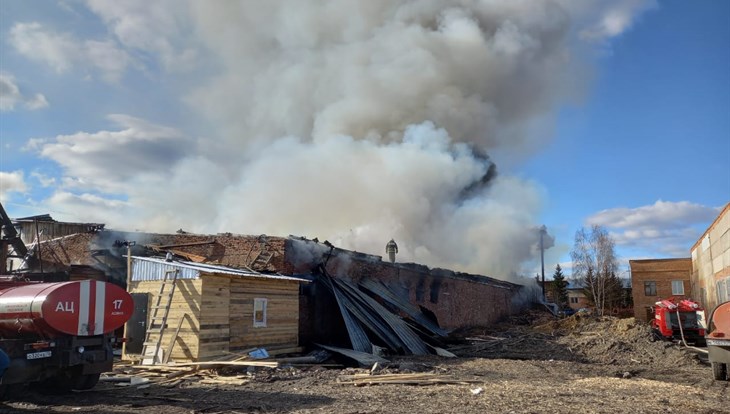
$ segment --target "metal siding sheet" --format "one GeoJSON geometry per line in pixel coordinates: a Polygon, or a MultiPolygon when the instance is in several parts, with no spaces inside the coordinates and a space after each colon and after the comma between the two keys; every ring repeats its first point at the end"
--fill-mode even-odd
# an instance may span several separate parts
{"type": "Polygon", "coordinates": [[[402,298],[397,295],[381,282],[377,282],[371,279],[363,279],[360,283],[361,286],[375,294],[394,306],[402,310],[425,328],[431,332],[442,337],[446,337],[448,333],[424,315],[419,308],[413,305],[406,299],[402,298]]]}
{"type": "Polygon", "coordinates": [[[358,290],[356,286],[345,280],[333,279],[336,285],[341,288],[347,294],[358,298],[371,307],[374,312],[382,318],[385,322],[400,339],[412,354],[417,355],[423,355],[430,354],[425,344],[410,328],[401,318],[393,314],[374,299],[358,290]]]}
{"type": "Polygon", "coordinates": [[[200,272],[194,269],[180,267],[172,265],[140,260],[133,258],[132,267],[132,281],[152,281],[163,280],[166,271],[179,269],[180,271],[177,277],[179,279],[195,279],[199,278],[200,272]]]}
{"type": "Polygon", "coordinates": [[[309,282],[308,280],[289,276],[264,274],[252,271],[237,269],[221,266],[182,261],[178,261],[168,262],[163,259],[144,257],[138,257],[132,256],[132,281],[152,281],[164,279],[165,271],[178,269],[180,272],[177,279],[195,279],[199,278],[201,272],[212,274],[221,274],[253,278],[258,278],[272,280],[281,280],[303,282],[309,282]]]}

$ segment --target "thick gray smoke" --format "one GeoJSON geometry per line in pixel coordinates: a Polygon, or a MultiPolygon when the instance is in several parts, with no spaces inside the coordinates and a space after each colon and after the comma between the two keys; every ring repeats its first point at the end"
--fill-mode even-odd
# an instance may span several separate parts
{"type": "MultiPolygon", "coordinates": [[[[197,153],[169,163],[164,174],[144,171],[109,184],[125,186],[130,204],[142,218],[132,226],[157,231],[227,232],[280,235],[294,234],[331,240],[336,246],[381,255],[387,241],[394,237],[401,249],[397,259],[506,278],[535,254],[535,227],[544,194],[535,183],[499,172],[498,165],[511,165],[535,152],[551,135],[551,121],[559,104],[581,92],[584,72],[575,57],[577,44],[601,41],[621,33],[650,2],[637,0],[605,1],[552,0],[470,1],[381,1],[340,0],[275,2],[191,2],[189,13],[165,14],[164,28],[190,27],[185,38],[194,38],[201,51],[197,57],[213,75],[196,84],[185,100],[213,126],[197,153]]],[[[93,0],[93,8],[112,28],[122,45],[163,52],[165,66],[174,66],[176,42],[165,38],[148,44],[121,11],[125,6],[93,0]]],[[[167,137],[152,136],[150,140],[170,142],[167,137]]],[[[143,26],[155,35],[155,25],[143,26]]]]}
{"type": "Polygon", "coordinates": [[[218,230],[296,234],[327,238],[339,246],[379,255],[390,237],[400,243],[399,259],[499,276],[513,271],[535,251],[534,220],[541,207],[542,194],[532,183],[513,177],[495,175],[493,161],[482,155],[497,151],[506,156],[522,156],[536,149],[535,142],[550,137],[549,116],[557,101],[571,91],[566,75],[573,71],[569,44],[570,18],[566,10],[553,2],[376,2],[342,1],[327,3],[252,4],[247,2],[200,6],[194,13],[207,45],[225,63],[225,73],[190,96],[220,128],[221,135],[245,152],[235,182],[225,188],[219,201],[218,230]]]}

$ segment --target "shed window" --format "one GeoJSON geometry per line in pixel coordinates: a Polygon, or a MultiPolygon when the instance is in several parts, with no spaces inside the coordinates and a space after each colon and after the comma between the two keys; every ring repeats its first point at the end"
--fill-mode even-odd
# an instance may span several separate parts
{"type": "Polygon", "coordinates": [[[267,327],[267,304],[268,300],[264,298],[255,298],[254,301],[253,324],[254,327],[267,327]]]}
{"type": "Polygon", "coordinates": [[[684,284],[682,280],[673,280],[672,283],[672,295],[684,295],[684,284]]]}
{"type": "Polygon", "coordinates": [[[656,290],[656,282],[652,281],[646,281],[648,282],[644,282],[645,294],[647,296],[655,296],[657,295],[656,290]]]}
{"type": "Polygon", "coordinates": [[[579,303],[578,302],[578,297],[570,297],[570,303],[575,304],[579,303]]]}

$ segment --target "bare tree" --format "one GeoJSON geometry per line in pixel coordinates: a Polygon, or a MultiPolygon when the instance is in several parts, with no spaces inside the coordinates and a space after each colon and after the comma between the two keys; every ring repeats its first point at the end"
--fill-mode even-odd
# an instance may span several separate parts
{"type": "Polygon", "coordinates": [[[593,225],[589,231],[582,227],[576,232],[574,245],[571,255],[573,266],[573,276],[583,281],[589,301],[593,302],[598,314],[603,315],[607,305],[610,306],[615,286],[616,273],[618,266],[614,248],[615,243],[603,226],[593,225]]]}

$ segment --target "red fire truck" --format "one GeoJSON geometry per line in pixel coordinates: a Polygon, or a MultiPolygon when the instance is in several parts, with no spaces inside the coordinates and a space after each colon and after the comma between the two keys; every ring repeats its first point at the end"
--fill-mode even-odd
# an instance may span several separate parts
{"type": "Polygon", "coordinates": [[[47,283],[29,281],[21,276],[0,276],[0,347],[9,358],[9,365],[0,380],[0,395],[9,385],[48,381],[59,390],[78,389],[90,389],[97,383],[101,372],[111,371],[113,362],[113,347],[118,340],[113,333],[131,317],[134,308],[131,296],[121,287],[109,283],[90,280],[47,283]]]}
{"type": "Polygon", "coordinates": [[[706,329],[704,309],[697,303],[689,299],[679,299],[671,298],[657,301],[653,307],[654,318],[651,324],[655,334],[659,337],[671,340],[681,340],[683,336],[686,342],[696,344],[704,344],[704,338],[706,329]]]}

